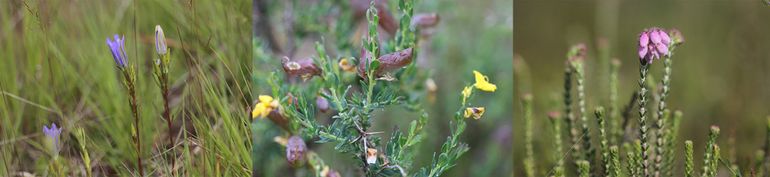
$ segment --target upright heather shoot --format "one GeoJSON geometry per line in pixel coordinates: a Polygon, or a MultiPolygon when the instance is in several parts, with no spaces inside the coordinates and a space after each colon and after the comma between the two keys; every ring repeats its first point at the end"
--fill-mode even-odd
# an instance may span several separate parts
{"type": "Polygon", "coordinates": [[[582,132],[582,141],[584,152],[583,159],[590,162],[594,160],[595,151],[591,145],[590,132],[588,123],[588,119],[586,115],[585,90],[585,74],[584,70],[583,63],[585,59],[587,50],[584,44],[578,44],[572,48],[570,52],[572,54],[569,59],[570,65],[572,66],[575,73],[577,90],[578,106],[578,115],[582,124],[581,128],[582,132]]]}
{"type": "Polygon", "coordinates": [[[712,177],[716,176],[716,173],[719,162],[719,149],[716,143],[718,137],[721,130],[716,126],[711,126],[709,135],[704,156],[703,172],[702,175],[708,177],[712,177]]]}
{"type": "Polygon", "coordinates": [[[599,125],[600,141],[600,152],[604,169],[604,171],[603,175],[606,176],[610,174],[610,156],[607,147],[608,149],[608,143],[606,129],[606,125],[604,117],[604,108],[600,106],[600,107],[596,108],[595,113],[596,118],[599,125]]]}
{"type": "Polygon", "coordinates": [[[621,173],[620,163],[619,154],[619,148],[614,145],[609,147],[609,158],[610,158],[608,171],[607,176],[610,177],[619,177],[621,173]]]}
{"type": "Polygon", "coordinates": [[[130,66],[127,60],[127,56],[125,50],[125,42],[124,38],[116,34],[113,41],[107,38],[106,42],[111,51],[114,60],[116,64],[119,71],[123,74],[124,78],[124,84],[127,89],[129,97],[129,102],[134,119],[132,139],[134,140],[135,144],[137,159],[137,167],[139,171],[139,176],[144,175],[143,171],[142,160],[140,125],[140,120],[135,85],[136,77],[134,71],[133,66],[130,66]]]}
{"type": "MultiPolygon", "coordinates": [[[[584,95],[582,63],[586,55],[587,50],[585,44],[578,44],[571,48],[567,55],[568,61],[568,75],[570,78],[574,72],[577,84],[578,100],[578,116],[583,123],[582,130],[584,136],[580,136],[576,127],[577,121],[571,112],[571,108],[565,108],[569,119],[571,119],[568,124],[570,128],[570,134],[572,139],[573,155],[574,160],[584,159],[588,160],[590,144],[590,136],[588,136],[587,118],[585,116],[585,95],[584,95]],[[583,142],[582,147],[578,143],[582,141],[583,142]],[[581,151],[582,148],[585,152],[581,151]]],[[[571,86],[571,78],[565,80],[565,103],[569,102],[570,104],[566,105],[567,107],[571,106],[571,98],[569,98],[569,94],[571,86]]]]}
{"type": "Polygon", "coordinates": [[[658,119],[656,124],[657,132],[655,166],[655,176],[660,177],[663,169],[663,157],[665,155],[665,138],[668,130],[665,126],[667,116],[664,116],[664,112],[667,108],[666,100],[669,94],[670,86],[671,64],[671,57],[676,46],[682,43],[684,39],[679,31],[675,29],[673,29],[670,34],[675,34],[673,38],[668,38],[668,35],[664,32],[660,31],[661,41],[664,45],[668,45],[669,51],[664,60],[664,73],[662,79],[662,87],[659,100],[657,114],[658,119]]]}
{"type": "Polygon", "coordinates": [[[693,142],[689,140],[688,140],[686,141],[685,142],[685,177],[694,177],[695,175],[695,168],[693,154],[693,142]]]}
{"type": "Polygon", "coordinates": [[[641,152],[643,176],[647,177],[651,176],[649,162],[650,155],[649,152],[649,145],[647,121],[647,112],[646,108],[647,104],[647,89],[646,80],[648,73],[649,67],[655,59],[659,59],[660,57],[669,55],[669,51],[668,48],[671,40],[665,32],[658,28],[652,28],[644,31],[639,35],[639,48],[638,52],[640,60],[640,79],[639,83],[640,89],[638,93],[639,101],[638,100],[639,108],[639,117],[641,148],[641,152]]]}
{"type": "Polygon", "coordinates": [[[613,58],[610,65],[609,90],[610,95],[609,96],[609,113],[608,117],[609,121],[608,124],[610,128],[609,133],[610,137],[610,142],[614,144],[618,144],[623,134],[623,128],[620,115],[620,106],[618,102],[618,76],[619,70],[621,63],[619,59],[613,58]]]}
{"type": "Polygon", "coordinates": [[[548,116],[552,123],[554,135],[554,150],[555,148],[554,158],[556,162],[556,165],[553,170],[553,177],[564,177],[564,158],[562,158],[563,152],[562,148],[561,127],[561,119],[560,121],[561,115],[556,111],[548,113],[548,116]]]}
{"type": "Polygon", "coordinates": [[[532,177],[536,176],[535,173],[535,162],[533,149],[532,128],[532,121],[533,117],[532,108],[532,102],[533,98],[531,94],[525,94],[522,98],[522,104],[524,108],[525,116],[524,114],[525,128],[525,136],[526,156],[524,162],[525,172],[528,177],[532,177]]]}
{"type": "Polygon", "coordinates": [[[578,167],[579,177],[589,177],[590,175],[590,164],[588,161],[584,160],[577,160],[576,163],[578,167]]]}
{"type": "MultiPolygon", "coordinates": [[[[572,80],[573,70],[568,61],[565,68],[564,81],[564,89],[563,98],[564,108],[563,119],[566,123],[566,129],[568,132],[570,143],[570,150],[572,155],[572,159],[575,160],[580,159],[580,147],[578,144],[580,139],[576,126],[577,122],[572,112],[572,80]]],[[[567,54],[569,59],[570,53],[567,54]]]]}

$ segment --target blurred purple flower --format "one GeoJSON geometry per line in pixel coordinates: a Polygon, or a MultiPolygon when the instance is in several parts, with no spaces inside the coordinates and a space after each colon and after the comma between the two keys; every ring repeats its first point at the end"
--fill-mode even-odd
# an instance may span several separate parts
{"type": "Polygon", "coordinates": [[[58,154],[59,150],[59,141],[62,128],[56,127],[58,126],[54,123],[53,122],[50,128],[44,124],[43,131],[47,139],[48,138],[53,143],[52,146],[53,146],[52,151],[54,154],[58,154]]]}
{"type": "Polygon", "coordinates": [[[646,30],[639,34],[639,48],[638,53],[640,58],[640,62],[644,64],[651,64],[654,59],[658,59],[662,56],[666,56],[669,55],[669,46],[671,43],[671,39],[666,32],[659,28],[651,28],[646,30]]]}
{"type": "Polygon", "coordinates": [[[301,137],[294,135],[296,136],[291,136],[288,140],[286,147],[286,157],[289,163],[290,164],[294,166],[299,165],[303,163],[305,158],[305,152],[308,150],[304,141],[301,137]]]}
{"type": "Polygon", "coordinates": [[[125,68],[127,65],[127,56],[125,51],[124,42],[124,37],[120,37],[119,35],[115,34],[114,36],[114,40],[110,40],[108,37],[106,41],[108,46],[109,46],[115,62],[118,66],[120,68],[125,68]]]}

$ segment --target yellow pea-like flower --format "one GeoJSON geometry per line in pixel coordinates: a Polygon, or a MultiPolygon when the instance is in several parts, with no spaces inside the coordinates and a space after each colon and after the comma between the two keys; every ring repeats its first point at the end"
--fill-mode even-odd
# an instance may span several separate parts
{"type": "Polygon", "coordinates": [[[470,86],[466,86],[468,87],[465,87],[461,93],[463,97],[463,105],[465,105],[466,101],[467,98],[470,97],[470,96],[472,92],[472,87],[470,86]]]}
{"type": "Polygon", "coordinates": [[[257,118],[257,117],[261,118],[265,118],[274,108],[273,98],[270,96],[265,95],[261,95],[258,97],[259,101],[255,106],[252,112],[252,118],[257,118]]]}
{"type": "Polygon", "coordinates": [[[474,85],[477,89],[484,91],[490,92],[494,92],[497,88],[495,84],[490,83],[488,77],[475,70],[473,72],[475,77],[475,81],[476,81],[474,85]]]}
{"type": "Polygon", "coordinates": [[[485,108],[483,107],[468,107],[464,112],[464,117],[466,118],[470,118],[472,117],[477,120],[480,119],[483,115],[485,111],[485,108]]]}

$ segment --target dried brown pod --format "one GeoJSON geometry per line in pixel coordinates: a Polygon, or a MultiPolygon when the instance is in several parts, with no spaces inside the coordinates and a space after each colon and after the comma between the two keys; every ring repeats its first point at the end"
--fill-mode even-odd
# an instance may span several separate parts
{"type": "Polygon", "coordinates": [[[286,156],[288,163],[294,166],[300,165],[304,162],[305,158],[305,154],[307,150],[307,147],[304,141],[301,137],[294,135],[289,138],[286,147],[286,156]]]}
{"type": "Polygon", "coordinates": [[[414,27],[421,28],[430,28],[435,26],[439,23],[440,19],[439,15],[436,13],[421,13],[413,16],[411,20],[411,27],[416,28],[414,27]]]}
{"type": "MultiPolygon", "coordinates": [[[[408,48],[403,50],[380,56],[378,60],[380,61],[380,65],[375,71],[375,77],[381,77],[390,72],[395,70],[406,66],[411,63],[413,58],[412,55],[413,55],[412,48],[408,48]]],[[[366,69],[366,63],[370,63],[371,58],[368,53],[369,52],[364,51],[361,60],[362,61],[358,66],[358,71],[359,75],[363,78],[367,78],[366,69]]]]}
{"type": "Polygon", "coordinates": [[[282,65],[283,69],[289,77],[300,77],[304,79],[308,79],[313,76],[321,76],[321,70],[314,62],[312,58],[307,58],[296,60],[291,60],[286,56],[282,61],[282,65]]]}

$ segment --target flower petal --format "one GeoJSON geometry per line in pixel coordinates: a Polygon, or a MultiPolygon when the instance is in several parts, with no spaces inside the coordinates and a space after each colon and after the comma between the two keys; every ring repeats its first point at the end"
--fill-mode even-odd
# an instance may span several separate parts
{"type": "Polygon", "coordinates": [[[654,29],[651,33],[650,31],[650,39],[652,43],[657,44],[655,43],[660,43],[661,41],[661,37],[659,33],[655,30],[654,29]]]}
{"type": "Polygon", "coordinates": [[[645,58],[647,55],[648,51],[647,46],[640,46],[638,52],[639,58],[645,58]]]}
{"type": "Polygon", "coordinates": [[[649,43],[649,36],[647,32],[646,31],[642,31],[644,32],[640,33],[639,40],[639,46],[647,46],[649,43]]]}

